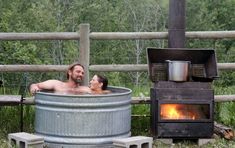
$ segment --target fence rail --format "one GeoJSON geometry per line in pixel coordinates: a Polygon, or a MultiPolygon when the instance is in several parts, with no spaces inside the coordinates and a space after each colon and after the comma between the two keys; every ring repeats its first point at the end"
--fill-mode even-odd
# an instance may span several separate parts
{"type": "Polygon", "coordinates": [[[43,32],[39,32],[41,33],[0,33],[0,40],[5,40],[9,41],[16,40],[78,40],[80,38],[80,34],[76,32],[53,32],[49,33],[43,32]]]}
{"type": "MultiPolygon", "coordinates": [[[[64,72],[67,70],[68,66],[69,65],[0,65],[0,72],[64,72]]],[[[94,71],[111,72],[124,72],[131,71],[129,72],[144,71],[148,71],[148,65],[146,64],[118,64],[116,65],[91,65],[88,67],[90,71],[94,71]]],[[[235,70],[235,63],[217,63],[218,70],[235,70]]]]}
{"type": "MultiPolygon", "coordinates": [[[[235,101],[235,95],[215,95],[214,98],[215,102],[220,102],[231,101],[235,101]]],[[[149,104],[151,103],[150,98],[151,97],[132,97],[131,104],[149,104]]],[[[27,97],[29,98],[25,98],[23,101],[23,104],[30,105],[34,105],[34,97],[27,97]]],[[[1,99],[1,95],[0,97],[1,99]]]]}
{"type": "MultiPolygon", "coordinates": [[[[52,33],[45,32],[41,32],[39,33],[0,33],[0,40],[79,40],[80,36],[79,32],[50,32],[52,33]]],[[[89,39],[102,40],[119,40],[140,39],[167,39],[168,35],[168,32],[93,32],[89,33],[89,39]]],[[[193,39],[234,39],[235,37],[235,31],[193,31],[189,32],[185,33],[186,38],[193,39]]]]}

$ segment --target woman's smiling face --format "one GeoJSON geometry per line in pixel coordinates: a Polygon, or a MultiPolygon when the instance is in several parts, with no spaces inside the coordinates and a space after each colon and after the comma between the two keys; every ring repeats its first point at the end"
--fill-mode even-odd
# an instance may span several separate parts
{"type": "Polygon", "coordinates": [[[102,89],[102,83],[99,82],[99,77],[98,79],[97,75],[94,75],[90,82],[90,89],[93,90],[98,90],[102,89]]]}

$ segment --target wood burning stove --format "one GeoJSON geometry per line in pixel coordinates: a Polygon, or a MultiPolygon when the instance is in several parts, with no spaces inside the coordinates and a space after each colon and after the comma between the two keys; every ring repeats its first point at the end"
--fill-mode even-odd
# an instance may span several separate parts
{"type": "Polygon", "coordinates": [[[201,81],[205,79],[191,79],[197,77],[212,80],[217,77],[216,55],[213,49],[192,49],[178,48],[174,49],[170,48],[166,49],[151,48],[147,48],[149,71],[150,78],[154,83],[154,87],[150,89],[151,107],[151,130],[154,138],[163,138],[182,139],[209,138],[213,135],[214,125],[214,93],[211,85],[211,81],[201,81]],[[167,75],[167,67],[166,60],[181,60],[190,61],[191,65],[189,71],[190,77],[189,81],[184,81],[180,82],[176,81],[169,81],[167,75]]]}

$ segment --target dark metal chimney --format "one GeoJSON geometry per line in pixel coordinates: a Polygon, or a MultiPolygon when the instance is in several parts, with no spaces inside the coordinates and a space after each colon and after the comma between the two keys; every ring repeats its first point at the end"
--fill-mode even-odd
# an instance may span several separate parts
{"type": "Polygon", "coordinates": [[[168,47],[171,48],[184,48],[185,46],[185,0],[170,0],[169,3],[169,14],[168,31],[168,47]]]}

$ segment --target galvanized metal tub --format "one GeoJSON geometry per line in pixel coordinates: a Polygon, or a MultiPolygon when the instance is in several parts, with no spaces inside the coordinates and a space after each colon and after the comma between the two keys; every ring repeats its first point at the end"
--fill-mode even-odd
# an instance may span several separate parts
{"type": "Polygon", "coordinates": [[[35,96],[35,106],[36,110],[35,117],[35,134],[43,136],[46,144],[49,147],[63,148],[70,147],[110,147],[114,138],[126,137],[130,137],[131,121],[131,90],[127,88],[119,87],[108,87],[113,92],[109,94],[99,95],[64,95],[46,92],[37,92],[35,96]]]}

